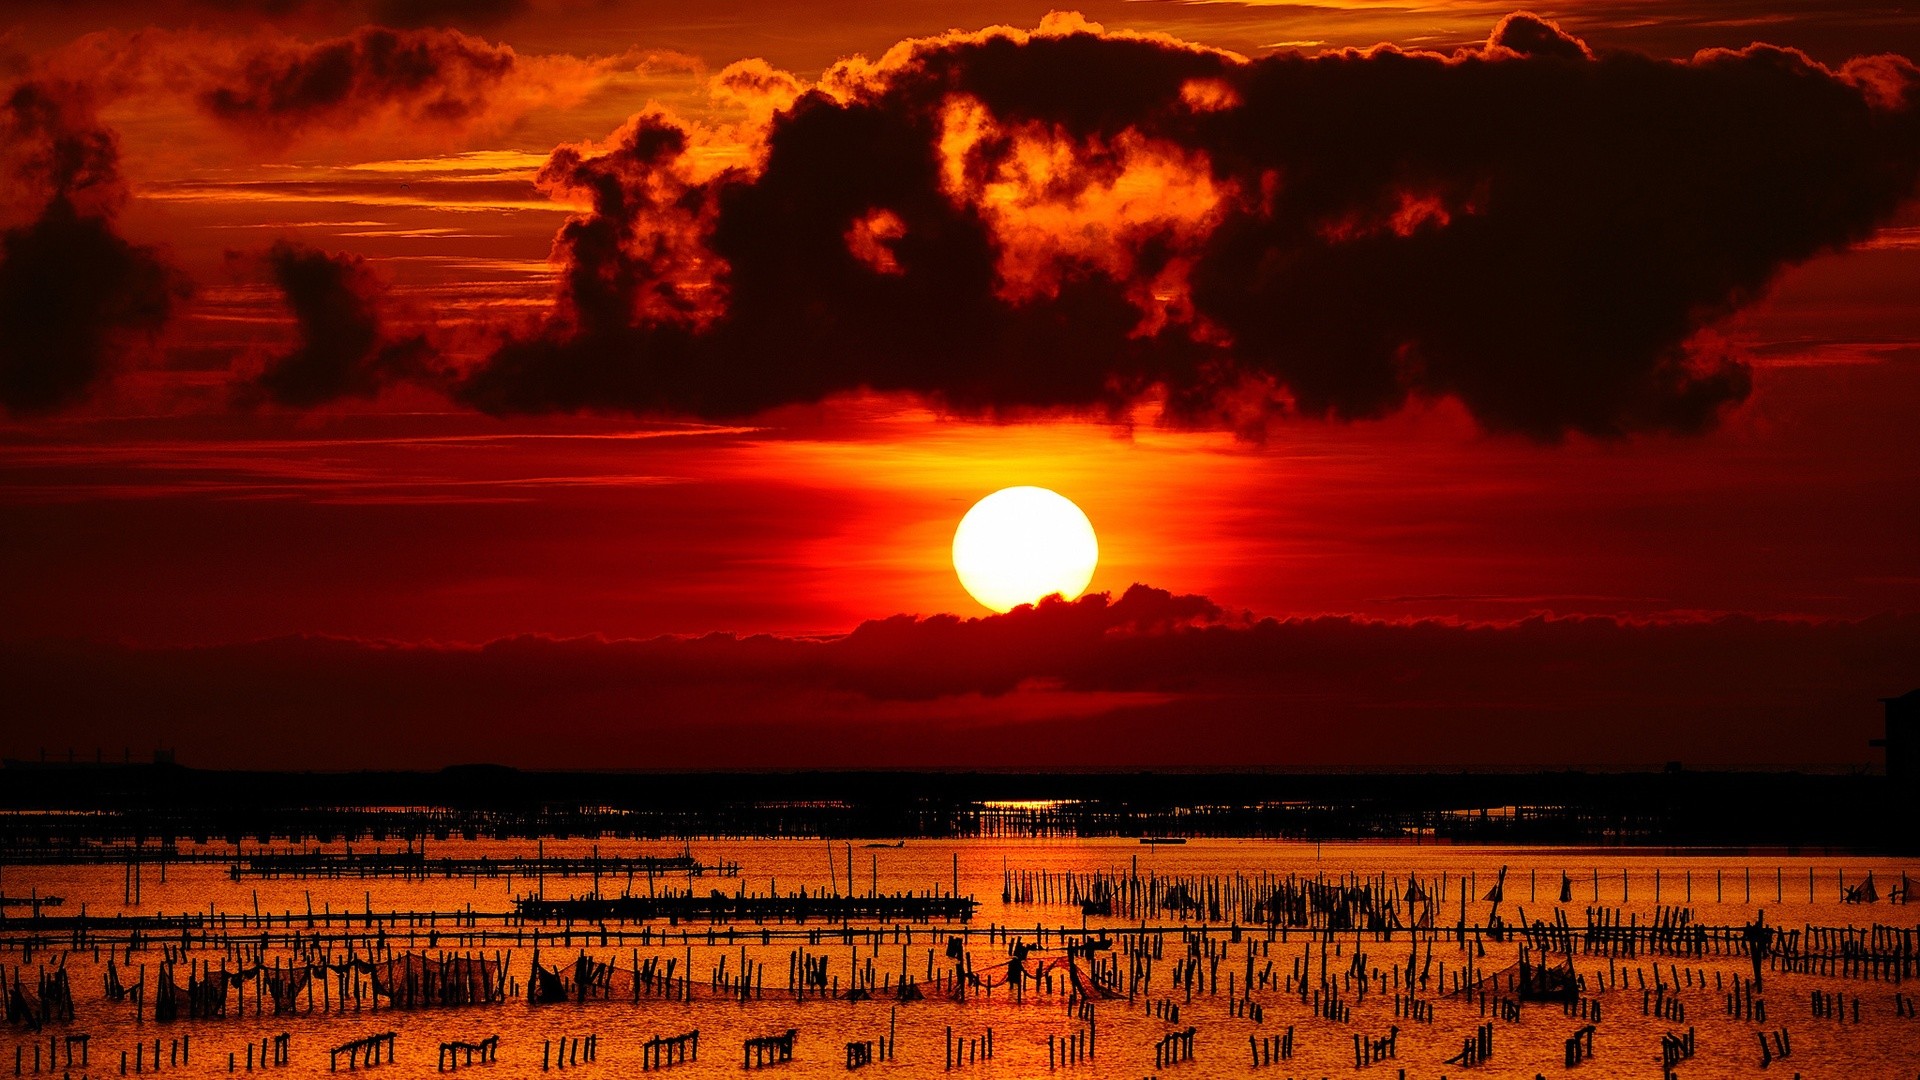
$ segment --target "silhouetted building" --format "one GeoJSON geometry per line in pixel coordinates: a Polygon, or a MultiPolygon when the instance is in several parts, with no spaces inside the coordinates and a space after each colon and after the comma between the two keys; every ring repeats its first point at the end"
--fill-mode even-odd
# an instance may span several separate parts
{"type": "Polygon", "coordinates": [[[1872,745],[1884,747],[1886,772],[1890,784],[1897,788],[1914,786],[1920,779],[1920,688],[1898,697],[1882,699],[1885,709],[1885,733],[1883,738],[1872,740],[1872,745]]]}

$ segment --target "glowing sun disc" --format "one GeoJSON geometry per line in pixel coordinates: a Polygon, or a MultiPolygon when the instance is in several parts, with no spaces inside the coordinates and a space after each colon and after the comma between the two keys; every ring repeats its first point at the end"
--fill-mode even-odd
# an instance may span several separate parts
{"type": "Polygon", "coordinates": [[[1090,520],[1072,501],[1046,488],[1019,486],[999,490],[979,500],[960,521],[953,540],[953,564],[964,589],[982,605],[1001,613],[1056,593],[1071,601],[1088,587],[1098,561],[1098,543],[1090,520]]]}

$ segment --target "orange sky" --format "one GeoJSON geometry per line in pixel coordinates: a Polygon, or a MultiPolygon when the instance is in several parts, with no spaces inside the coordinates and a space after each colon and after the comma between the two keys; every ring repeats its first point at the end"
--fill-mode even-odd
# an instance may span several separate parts
{"type": "MultiPolygon", "coordinates": [[[[1623,199],[1619,228],[1655,242],[1623,274],[1656,283],[1701,273],[1728,310],[1685,309],[1684,357],[1648,379],[1751,378],[1697,423],[1657,411],[1533,418],[1470,365],[1410,390],[1315,406],[1313,335],[1280,343],[1273,384],[1167,360],[1195,385],[1156,384],[1157,358],[1116,357],[1089,401],[1075,372],[1041,378],[1081,324],[1021,355],[964,362],[924,354],[941,332],[903,347],[897,382],[859,327],[891,327],[888,299],[855,324],[845,372],[803,358],[806,305],[779,306],[796,271],[768,255],[762,287],[745,261],[780,218],[777,198],[795,95],[815,85],[845,110],[916,55],[903,41],[1002,24],[1055,38],[1188,42],[1237,78],[1245,61],[1391,43],[1407,50],[1478,51],[1509,6],[1472,3],[1095,3],[1074,19],[1016,3],[676,4],[533,0],[472,5],[304,0],[262,18],[210,0],[23,6],[0,18],[6,77],[70,94],[51,136],[16,103],[4,164],[24,176],[0,222],[25,237],[49,202],[31,196],[64,132],[110,132],[112,176],[64,188],[180,285],[164,319],[105,344],[101,371],[55,408],[0,408],[0,642],[21,650],[70,639],[169,649],[300,635],[473,645],[524,634],[621,639],[665,634],[836,635],[899,613],[980,615],[947,563],[953,526],[974,499],[1008,484],[1052,486],[1086,509],[1102,539],[1094,592],[1143,583],[1260,616],[1507,626],[1530,617],[1602,616],[1639,624],[1722,619],[1845,621],[1920,610],[1920,447],[1910,434],[1920,394],[1920,219],[1907,199],[1779,243],[1758,289],[1693,246],[1739,246],[1825,198],[1753,203],[1696,232],[1662,223],[1658,195],[1623,199]],[[797,343],[790,371],[763,345],[741,380],[775,388],[738,409],[712,369],[735,352],[694,353],[667,408],[590,388],[582,408],[529,405],[519,382],[489,399],[468,380],[514,348],[593,349],[585,300],[568,271],[656,273],[623,298],[634,326],[704,333],[757,303],[796,323],[746,328],[740,341],[797,343]],[[318,275],[311,324],[351,340],[365,366],[340,387],[292,391],[302,350],[323,354],[288,306],[303,273],[318,275]],[[590,262],[589,229],[614,220],[598,182],[648,204],[611,270],[590,262]],[[669,129],[685,140],[666,166],[621,173],[640,138],[669,129]]],[[[1426,135],[1369,130],[1263,173],[1177,123],[1025,119],[981,104],[1014,85],[985,82],[939,107],[937,196],[968,209],[990,248],[995,312],[1066,301],[1082,277],[1114,285],[1127,343],[1173,333],[1180,349],[1230,347],[1307,326],[1216,300],[1254,260],[1209,270],[1219,232],[1270,183],[1284,191],[1321,159],[1373,160],[1369,143],[1426,135]]],[[[1920,18],[1890,6],[1700,0],[1660,6],[1607,1],[1535,7],[1602,58],[1627,50],[1678,60],[1759,40],[1799,48],[1846,93],[1872,97],[1907,69],[1841,67],[1861,53],[1920,53],[1920,18]]],[[[1426,242],[1512,205],[1501,168],[1526,169],[1532,130],[1434,137],[1371,201],[1313,219],[1312,251],[1426,242]]],[[[927,212],[881,207],[831,232],[883,289],[914,281],[927,212]]],[[[1522,317],[1489,296],[1485,313],[1403,311],[1383,291],[1378,312],[1356,298],[1346,336],[1433,322],[1434,357],[1477,324],[1522,317]]],[[[1037,716],[1102,716],[1124,691],[1159,709],[1180,696],[1166,686],[1061,690],[1039,673],[1037,716]]],[[[1919,676],[1876,654],[1830,680],[1831,702],[1870,702],[1919,676]]],[[[1201,80],[1181,89],[1198,131],[1260,88],[1201,80]]],[[[1865,749],[1782,737],[1777,755],[1854,761],[1865,749]]],[[[1305,284],[1393,280],[1333,259],[1305,284]]],[[[1839,143],[1785,149],[1795,168],[1851,158],[1839,143]]],[[[1712,159],[1679,168],[1609,163],[1681,183],[1712,159]]],[[[1889,160],[1859,171],[1899,170],[1914,148],[1903,126],[1889,160]]],[[[1372,174],[1328,169],[1330,199],[1372,174]]],[[[992,714],[990,698],[954,697],[956,713],[992,714]]],[[[1494,283],[1554,274],[1503,266],[1494,283]]],[[[1465,264],[1508,258],[1492,245],[1465,264]]]]}

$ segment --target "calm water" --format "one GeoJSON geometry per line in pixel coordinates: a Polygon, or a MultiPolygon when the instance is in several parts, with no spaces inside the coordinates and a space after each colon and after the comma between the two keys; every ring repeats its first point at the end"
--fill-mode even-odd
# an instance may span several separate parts
{"type": "MultiPolygon", "coordinates": [[[[1141,879],[1380,875],[1402,887],[1411,876],[1437,895],[1441,924],[1484,922],[1492,905],[1481,897],[1507,866],[1503,915],[1550,920],[1559,907],[1577,927],[1595,903],[1649,921],[1659,906],[1688,908],[1697,923],[1742,925],[1763,908],[1769,925],[1920,925],[1920,906],[1842,904],[1841,889],[1873,875],[1882,892],[1920,867],[1889,860],[1574,850],[1303,844],[1272,841],[1194,841],[1181,846],[1145,846],[1133,841],[977,840],[867,847],[858,842],[743,841],[692,845],[701,861],[739,863],[740,878],[655,879],[653,889],[846,890],[850,853],[854,892],[960,891],[982,901],[972,928],[1011,927],[1031,942],[1036,927],[1081,927],[1078,904],[1002,902],[1004,874],[1137,874],[1141,879]],[[1557,904],[1563,872],[1572,880],[1572,904],[1557,904]]],[[[515,1077],[539,1071],[544,1041],[597,1032],[599,1061],[566,1071],[622,1076],[638,1072],[644,1039],[700,1029],[701,1060],[670,1070],[687,1076],[739,1074],[742,1039],[798,1028],[795,1060],[773,1072],[807,1076],[844,1075],[845,1044],[897,1030],[896,1058],[862,1071],[914,1077],[942,1076],[948,1027],[961,1039],[994,1030],[995,1058],[953,1072],[1018,1078],[1047,1072],[1047,1037],[1084,1029],[1062,994],[919,1001],[792,1000],[785,992],[792,941],[708,946],[705,929],[660,926],[673,940],[602,944],[581,929],[541,950],[549,964],[587,952],[627,968],[635,957],[692,958],[694,1001],[631,1000],[531,1006],[522,999],[481,1007],[282,1016],[244,1016],[169,1024],[135,1023],[130,1004],[108,1002],[92,948],[65,956],[75,989],[76,1022],[41,1034],[90,1033],[92,1075],[118,1075],[121,1050],[191,1036],[192,1066],[161,1071],[186,1075],[225,1074],[229,1054],[282,1031],[291,1035],[291,1075],[325,1074],[329,1048],[370,1033],[396,1031],[396,1060],[377,1074],[396,1078],[434,1073],[439,1042],[500,1036],[498,1063],[481,1069],[515,1077]],[[731,973],[743,958],[765,964],[763,999],[741,1003],[708,992],[706,975],[725,957],[731,973]]],[[[1408,1077],[1564,1075],[1563,1041],[1582,1024],[1554,1005],[1526,1005],[1518,1022],[1495,1020],[1493,1059],[1471,1070],[1442,1064],[1484,1020],[1478,1002],[1436,996],[1432,1024],[1394,1019],[1391,993],[1369,993],[1343,1024],[1316,1018],[1296,994],[1257,988],[1265,1022],[1228,1015],[1227,972],[1243,970],[1250,943],[1281,972],[1319,945],[1298,929],[1268,943],[1264,928],[1228,945],[1224,914],[1208,939],[1223,950],[1218,994],[1170,992],[1171,967],[1184,950],[1177,933],[1165,936],[1149,994],[1096,1004],[1097,1059],[1056,1070],[1090,1076],[1323,1076],[1354,1072],[1353,1034],[1379,1037],[1398,1024],[1398,1057],[1366,1071],[1408,1077]],[[1247,1038],[1284,1033],[1294,1027],[1294,1060],[1253,1070],[1247,1038]],[[1153,1047],[1166,1033],[1195,1027],[1194,1060],[1155,1069],[1153,1047]],[[1181,1009],[1178,1025],[1148,1015],[1148,1002],[1171,994],[1181,1009]]],[[[1680,989],[1684,1023],[1644,1016],[1637,984],[1597,995],[1604,1009],[1587,1074],[1660,1076],[1659,1036],[1695,1028],[1698,1051],[1679,1076],[1759,1075],[1758,1031],[1788,1030],[1793,1054],[1767,1074],[1876,1077],[1920,1075],[1920,1021],[1896,1016],[1895,995],[1920,987],[1785,973],[1767,979],[1767,1024],[1727,1018],[1720,984],[1751,967],[1743,957],[1711,956],[1690,962],[1660,958],[1699,982],[1680,989]],[[1811,991],[1859,995],[1860,1024],[1813,1018],[1811,991]]],[[[6,896],[60,894],[66,904],[52,914],[186,913],[454,911],[503,912],[539,883],[521,879],[232,880],[220,865],[145,866],[138,906],[126,903],[124,866],[6,867],[0,878],[6,896]]],[[[938,922],[880,945],[809,944],[844,984],[870,963],[889,980],[950,968],[938,922]]],[[[1357,943],[1374,969],[1405,965],[1409,939],[1338,934],[1336,975],[1357,943]]],[[[428,856],[533,855],[534,843],[430,843],[428,856]]],[[[0,1075],[11,1068],[17,1046],[31,1076],[35,1039],[18,1031],[0,1035],[0,1075]]],[[[976,972],[1007,959],[1008,944],[977,935],[967,942],[976,972]]],[[[511,950],[511,975],[525,986],[531,940],[487,940],[485,950],[511,950]]],[[[599,843],[601,855],[680,854],[679,843],[599,843]]],[[[1489,972],[1513,964],[1518,947],[1509,939],[1473,962],[1489,972]]],[[[548,897],[588,894],[591,879],[547,877],[548,897]]],[[[1434,944],[1434,961],[1456,972],[1466,956],[1456,941],[1434,944]]],[[[158,942],[119,956],[136,970],[163,959],[158,942]]],[[[468,948],[445,920],[431,943],[440,951],[468,948]]],[[[601,881],[602,893],[647,892],[645,878],[601,881]]],[[[1616,973],[1651,975],[1652,956],[1616,960],[1616,973]]],[[[1575,956],[1578,970],[1595,978],[1609,966],[1606,956],[1575,956]]],[[[546,843],[547,855],[590,852],[593,842],[546,843]]],[[[1151,925],[1199,929],[1202,921],[1159,914],[1151,925]]],[[[238,963],[238,954],[195,948],[192,957],[238,963]]],[[[24,970],[61,960],[57,950],[36,952],[24,970]]],[[[17,947],[0,952],[9,973],[24,958],[17,947]]],[[[1126,925],[1126,918],[1092,919],[1090,925],[1126,925]]],[[[476,930],[515,931],[483,919],[476,930]]]]}

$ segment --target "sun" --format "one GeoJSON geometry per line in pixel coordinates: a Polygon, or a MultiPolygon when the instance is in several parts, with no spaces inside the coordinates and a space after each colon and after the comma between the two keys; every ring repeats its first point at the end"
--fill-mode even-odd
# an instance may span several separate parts
{"type": "Polygon", "coordinates": [[[980,604],[1001,613],[1056,593],[1071,600],[1087,589],[1098,561],[1098,542],[1090,520],[1072,501],[1050,490],[1030,485],[1001,489],[979,500],[960,521],[953,540],[953,562],[962,585],[980,604]]]}

